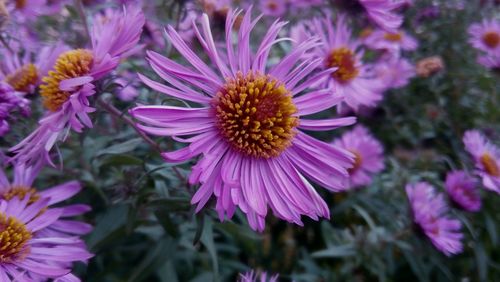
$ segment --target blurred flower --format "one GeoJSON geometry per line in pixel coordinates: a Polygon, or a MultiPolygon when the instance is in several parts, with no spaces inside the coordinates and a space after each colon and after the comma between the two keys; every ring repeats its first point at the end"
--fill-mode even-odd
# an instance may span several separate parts
{"type": "Polygon", "coordinates": [[[91,34],[92,49],[75,49],[62,53],[58,58],[49,74],[42,79],[43,83],[40,87],[40,94],[47,112],[39,122],[38,128],[31,134],[9,150],[16,154],[12,161],[30,162],[43,158],[52,164],[49,154],[51,149],[57,141],[65,141],[70,129],[80,133],[85,127],[92,127],[92,122],[88,114],[96,110],[90,106],[89,97],[96,93],[94,82],[106,75],[116,68],[120,61],[136,49],[145,20],[144,16],[139,8],[130,6],[122,11],[109,14],[106,20],[101,20],[102,16],[96,17],[91,34]]]}
{"type": "Polygon", "coordinates": [[[385,50],[392,53],[399,55],[401,50],[406,51],[413,51],[417,49],[418,45],[417,40],[406,32],[402,30],[395,32],[388,32],[381,30],[375,30],[363,39],[363,44],[371,49],[380,50],[385,50]]]}
{"type": "Polygon", "coordinates": [[[410,203],[414,221],[437,249],[448,256],[463,252],[463,246],[461,240],[464,235],[460,232],[461,226],[460,221],[447,217],[448,209],[442,193],[436,195],[434,188],[429,184],[425,182],[418,182],[420,183],[406,185],[406,192],[410,203]]]}
{"type": "Polygon", "coordinates": [[[253,270],[244,274],[240,274],[240,276],[238,280],[240,282],[277,282],[278,280],[278,274],[277,274],[273,276],[269,276],[269,280],[266,272],[261,273],[259,277],[258,273],[257,275],[253,270]]]}
{"type": "Polygon", "coordinates": [[[312,34],[319,35],[323,44],[316,49],[315,55],[323,60],[323,66],[327,71],[334,70],[326,81],[326,87],[334,89],[332,92],[344,97],[347,105],[357,111],[360,106],[364,106],[373,107],[382,97],[383,84],[377,79],[374,74],[369,72],[367,67],[363,64],[362,60],[363,52],[358,51],[359,43],[351,38],[351,31],[348,27],[344,15],[339,15],[334,26],[332,25],[330,17],[326,17],[322,19],[315,19],[311,27],[312,34]]]}
{"type": "Polygon", "coordinates": [[[288,2],[291,6],[291,8],[309,8],[313,6],[316,6],[324,4],[324,0],[288,0],[288,2]]]}
{"type": "Polygon", "coordinates": [[[426,7],[419,10],[416,15],[414,19],[414,26],[418,26],[419,24],[424,23],[428,20],[430,20],[435,19],[439,17],[441,13],[440,7],[436,5],[433,5],[426,7]]]}
{"type": "Polygon", "coordinates": [[[5,4],[5,0],[0,0],[0,31],[2,30],[9,20],[9,13],[5,4]]]}
{"type": "Polygon", "coordinates": [[[263,14],[271,16],[278,17],[282,16],[286,13],[287,7],[287,0],[260,0],[260,10],[261,10],[263,14]]]}
{"type": "Polygon", "coordinates": [[[445,187],[448,194],[453,201],[463,209],[471,212],[478,211],[481,207],[481,199],[479,193],[477,189],[477,183],[474,178],[470,176],[464,171],[452,171],[447,174],[445,187]]]}
{"type": "Polygon", "coordinates": [[[121,85],[121,89],[119,89],[118,94],[118,98],[123,101],[127,102],[132,101],[139,95],[139,92],[136,85],[134,84],[134,80],[137,78],[135,74],[128,72],[121,77],[115,80],[115,83],[121,85]]]}
{"type": "Polygon", "coordinates": [[[498,71],[499,69],[500,71],[500,50],[498,50],[498,51],[483,55],[478,57],[477,62],[478,60],[478,63],[489,69],[498,71]]]}
{"type": "Polygon", "coordinates": [[[0,81],[0,136],[3,136],[9,132],[10,130],[9,120],[13,120],[12,113],[18,111],[25,116],[29,116],[31,112],[30,109],[30,101],[24,98],[23,93],[17,92],[9,85],[7,83],[0,81]]]}
{"type": "Polygon", "coordinates": [[[481,23],[477,23],[473,24],[469,27],[468,32],[470,37],[469,41],[472,46],[477,49],[482,51],[489,52],[498,52],[500,49],[500,21],[495,19],[484,19],[481,23]]]}
{"type": "Polygon", "coordinates": [[[500,194],[500,149],[488,140],[477,130],[470,130],[465,132],[463,139],[466,150],[471,154],[474,159],[476,168],[476,173],[482,178],[482,182],[485,188],[500,194]]]}
{"type": "Polygon", "coordinates": [[[46,281],[52,278],[58,281],[80,281],[77,277],[70,273],[74,261],[87,261],[92,256],[81,243],[80,239],[76,237],[62,237],[52,233],[44,234],[45,230],[56,224],[64,211],[62,208],[47,209],[50,198],[43,199],[30,203],[30,198],[25,196],[22,200],[17,197],[7,200],[0,200],[0,243],[3,247],[0,251],[0,275],[1,281],[46,281]]]}
{"type": "Polygon", "coordinates": [[[381,80],[383,84],[385,89],[391,89],[400,88],[406,86],[409,82],[411,78],[415,76],[415,68],[409,61],[405,59],[400,57],[390,56],[382,56],[375,64],[373,68],[379,80],[381,80]]]}
{"type": "Polygon", "coordinates": [[[16,0],[12,1],[7,1],[7,8],[10,12],[14,20],[19,23],[23,23],[27,21],[32,21],[36,20],[39,16],[44,15],[48,15],[58,13],[61,9],[63,5],[68,0],[16,0]]]}
{"type": "MultiPolygon", "coordinates": [[[[381,28],[389,32],[395,32],[402,25],[403,21],[403,16],[397,13],[397,9],[404,3],[399,1],[391,0],[355,0],[353,1],[358,1],[363,7],[369,18],[381,28]]],[[[354,0],[348,0],[349,2],[354,0]]]]}
{"type": "Polygon", "coordinates": [[[354,129],[345,133],[339,138],[333,141],[333,145],[347,150],[354,154],[355,157],[354,162],[354,166],[348,170],[350,177],[350,188],[368,185],[372,182],[373,175],[384,169],[383,149],[382,144],[370,134],[367,128],[361,125],[357,125],[354,129]]]}
{"type": "Polygon", "coordinates": [[[444,68],[444,63],[441,57],[439,56],[431,56],[417,61],[416,68],[416,73],[419,77],[423,77],[426,78],[440,71],[444,68]]]}
{"type": "Polygon", "coordinates": [[[349,152],[317,140],[299,130],[323,131],[353,124],[356,118],[317,120],[305,119],[301,117],[327,109],[339,103],[343,99],[330,94],[331,90],[327,89],[308,91],[313,83],[327,76],[329,72],[314,73],[315,69],[322,64],[323,59],[301,59],[303,54],[320,44],[317,40],[310,40],[296,47],[276,65],[267,70],[268,56],[279,32],[286,23],[277,21],[272,24],[253,55],[250,46],[250,34],[256,22],[251,20],[251,10],[245,13],[238,35],[239,41],[234,49],[231,33],[236,20],[242,11],[229,11],[224,55],[214,43],[208,16],[204,14],[201,19],[202,31],[198,39],[215,67],[215,71],[200,59],[186,44],[172,26],[168,26],[166,33],[173,46],[194,68],[188,68],[154,52],[148,51],[148,60],[155,72],[172,86],[161,84],[141,75],[142,81],[155,90],[174,97],[202,104],[202,108],[187,108],[171,106],[140,106],[129,111],[137,120],[148,125],[138,124],[139,128],[148,133],[163,136],[173,136],[175,140],[192,144],[179,150],[161,154],[167,162],[181,163],[202,154],[203,156],[193,168],[189,183],[202,183],[191,202],[197,205],[198,212],[214,194],[216,198],[216,209],[221,220],[232,217],[237,206],[246,214],[250,225],[253,229],[263,231],[269,205],[276,217],[302,225],[301,215],[306,215],[314,219],[329,217],[329,209],[305,176],[333,191],[344,189],[353,157],[349,152]],[[191,136],[185,140],[179,136],[191,136]]]}

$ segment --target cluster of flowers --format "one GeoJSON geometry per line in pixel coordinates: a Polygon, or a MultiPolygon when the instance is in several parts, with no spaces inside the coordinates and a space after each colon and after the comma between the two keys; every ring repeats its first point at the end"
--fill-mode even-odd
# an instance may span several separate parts
{"type": "MultiPolygon", "coordinates": [[[[187,66],[153,51],[148,51],[146,59],[156,74],[167,83],[161,83],[139,74],[139,79],[153,90],[199,106],[183,107],[164,105],[137,106],[129,111],[139,129],[148,134],[170,137],[188,145],[173,152],[164,152],[161,156],[169,163],[183,163],[201,155],[191,172],[189,184],[201,184],[191,201],[199,212],[213,196],[220,220],[231,219],[237,208],[246,214],[250,226],[256,231],[263,231],[269,208],[276,217],[300,225],[304,215],[316,220],[321,217],[329,218],[330,210],[310,181],[335,193],[370,184],[373,175],[384,169],[382,144],[361,124],[329,144],[309,136],[305,131],[329,131],[356,123],[355,115],[376,107],[387,90],[405,86],[416,73],[414,66],[403,55],[418,48],[417,41],[402,29],[403,17],[400,12],[412,1],[374,0],[338,0],[347,13],[329,14],[304,21],[288,29],[289,38],[278,37],[287,24],[279,19],[271,23],[260,41],[251,40],[251,35],[261,18],[252,19],[252,2],[239,1],[246,10],[234,9],[232,1],[205,0],[188,4],[188,13],[177,29],[169,25],[164,32],[172,47],[187,61],[187,66]],[[355,37],[350,27],[349,12],[358,13],[373,23],[355,37]],[[271,48],[290,39],[293,47],[278,61],[270,60],[271,48]],[[313,119],[307,117],[337,107],[338,116],[326,119],[313,119]],[[368,52],[374,52],[374,60],[364,61],[368,52]]],[[[0,250],[0,275],[7,280],[56,278],[66,282],[78,279],[69,273],[73,261],[85,261],[91,256],[77,236],[89,231],[89,225],[60,219],[81,214],[90,208],[82,205],[54,208],[50,206],[74,195],[81,188],[76,181],[43,191],[31,188],[35,176],[46,163],[55,166],[51,152],[57,142],[64,142],[71,130],[78,133],[93,126],[89,114],[95,111],[93,100],[100,90],[99,85],[123,60],[143,47],[138,44],[143,28],[147,30],[153,44],[164,45],[155,22],[147,22],[140,6],[127,6],[120,10],[109,9],[91,18],[93,24],[88,33],[90,44],[73,49],[60,42],[39,50],[41,45],[29,33],[29,21],[41,13],[50,14],[59,12],[64,1],[14,1],[5,8],[16,20],[16,33],[27,39],[22,57],[17,51],[22,47],[14,42],[6,42],[2,54],[0,101],[0,135],[7,133],[15,111],[29,115],[30,95],[38,91],[46,111],[34,131],[11,149],[15,178],[12,184],[1,173],[0,233],[8,240],[17,240],[13,247],[0,250]],[[41,266],[41,256],[54,258],[41,266]]],[[[433,187],[424,182],[406,187],[416,222],[439,250],[449,255],[462,251],[460,222],[447,217],[447,207],[442,195],[436,195],[433,187]]],[[[485,187],[500,193],[499,151],[473,130],[464,136],[465,147],[474,157],[485,187]]],[[[481,204],[475,181],[463,170],[448,174],[446,188],[452,200],[467,211],[477,211],[481,204]]],[[[479,61],[492,69],[498,67],[499,23],[492,20],[470,28],[473,46],[485,52],[479,61]]],[[[260,0],[258,6],[264,14],[283,17],[297,9],[326,5],[325,1],[279,0],[260,0]]],[[[123,86],[122,99],[131,101],[137,94],[127,82],[131,74],[116,82],[123,86]]],[[[254,280],[254,273],[241,278],[254,280]]]]}

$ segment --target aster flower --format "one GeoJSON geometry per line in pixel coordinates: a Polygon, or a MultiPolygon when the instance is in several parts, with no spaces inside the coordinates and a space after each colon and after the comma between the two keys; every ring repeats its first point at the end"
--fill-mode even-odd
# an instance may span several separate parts
{"type": "Polygon", "coordinates": [[[287,1],[285,0],[260,0],[260,10],[261,10],[263,14],[271,16],[278,17],[282,16],[286,13],[287,9],[287,1]]]}
{"type": "Polygon", "coordinates": [[[392,53],[399,54],[401,50],[406,51],[413,51],[417,49],[418,43],[416,39],[403,30],[399,30],[395,32],[389,32],[382,30],[375,30],[368,36],[363,39],[363,42],[368,48],[378,50],[385,50],[392,53]]]}
{"type": "Polygon", "coordinates": [[[500,49],[496,51],[489,53],[486,54],[478,57],[477,62],[487,68],[493,70],[500,70],[500,49]]]}
{"type": "Polygon", "coordinates": [[[369,18],[379,27],[389,32],[394,32],[402,25],[403,21],[403,16],[397,13],[398,8],[400,8],[404,2],[391,0],[353,0],[358,2],[363,8],[369,18]]]}
{"type": "Polygon", "coordinates": [[[447,216],[448,208],[444,199],[443,194],[436,194],[434,188],[429,184],[425,182],[418,182],[420,183],[406,185],[406,192],[409,200],[414,221],[421,230],[430,240],[437,249],[446,255],[449,256],[462,252],[463,248],[461,240],[464,235],[460,232],[461,226],[461,222],[455,219],[451,219],[447,216]]]}
{"type": "Polygon", "coordinates": [[[382,56],[375,64],[373,67],[374,72],[378,78],[383,84],[385,89],[400,88],[405,86],[409,83],[410,79],[416,75],[415,71],[415,67],[407,60],[401,57],[397,56],[382,56]]]}
{"type": "Polygon", "coordinates": [[[30,104],[29,100],[25,99],[23,93],[16,92],[10,85],[4,82],[0,81],[0,136],[2,136],[9,132],[10,129],[9,120],[12,120],[12,116],[14,112],[20,112],[24,116],[29,116],[31,111],[30,110],[30,104]]]}
{"type": "Polygon", "coordinates": [[[350,181],[350,188],[368,185],[372,182],[372,178],[374,174],[379,172],[384,169],[383,152],[383,148],[380,142],[371,135],[367,128],[361,125],[357,125],[354,129],[345,133],[339,138],[331,142],[336,146],[347,150],[354,154],[355,158],[353,167],[349,169],[350,181]]]}
{"type": "Polygon", "coordinates": [[[204,155],[194,167],[189,179],[190,184],[202,183],[192,200],[199,212],[212,196],[216,196],[216,209],[222,221],[226,216],[231,218],[237,206],[246,214],[251,227],[262,232],[269,206],[277,217],[301,225],[301,215],[306,215],[314,219],[329,217],[329,209],[305,176],[333,191],[343,190],[354,155],[347,151],[314,139],[300,130],[323,131],[353,124],[356,118],[351,117],[338,119],[316,120],[306,119],[302,117],[330,108],[341,101],[341,97],[331,95],[331,89],[310,90],[310,86],[332,71],[316,72],[317,67],[322,64],[322,59],[303,59],[302,55],[319,44],[315,38],[296,47],[277,64],[268,68],[268,55],[273,45],[281,40],[276,38],[284,23],[277,20],[269,28],[254,54],[250,50],[250,34],[260,17],[252,21],[249,9],[244,16],[237,36],[238,42],[235,49],[232,40],[232,32],[235,22],[241,11],[229,11],[226,23],[226,38],[224,55],[214,43],[208,16],[204,14],[201,19],[201,32],[197,25],[193,26],[201,45],[216,68],[212,69],[191,50],[171,25],[167,28],[166,33],[173,46],[192,66],[188,67],[179,64],[154,52],[149,51],[147,58],[155,72],[171,85],[163,85],[140,74],[141,80],[152,89],[177,98],[201,104],[201,107],[191,108],[168,106],[140,106],[129,111],[139,122],[138,127],[147,133],[162,136],[172,136],[178,141],[191,144],[179,150],[161,154],[167,162],[178,163],[187,161],[199,155],[204,155]],[[185,140],[180,136],[191,136],[185,140]],[[227,63],[220,58],[227,58],[227,63]]]}
{"type": "Polygon", "coordinates": [[[0,243],[3,247],[0,253],[0,281],[46,281],[51,278],[61,281],[80,281],[71,272],[73,262],[80,261],[84,262],[93,256],[82,245],[81,239],[74,237],[62,237],[55,234],[48,236],[43,234],[44,230],[58,221],[64,209],[46,209],[50,199],[43,199],[30,203],[30,197],[26,197],[21,201],[17,196],[9,200],[0,200],[0,243]]]}
{"type": "Polygon", "coordinates": [[[42,15],[46,15],[58,13],[62,7],[65,1],[58,0],[54,1],[50,0],[16,0],[14,1],[7,1],[7,8],[14,19],[19,23],[23,23],[27,21],[32,21],[38,17],[42,15]]]}
{"type": "Polygon", "coordinates": [[[311,26],[312,34],[320,35],[323,44],[317,48],[314,55],[323,59],[323,68],[337,68],[326,81],[325,88],[333,88],[334,92],[344,97],[347,105],[356,111],[361,106],[374,107],[382,98],[383,85],[362,61],[363,52],[358,50],[359,43],[351,38],[351,31],[347,26],[345,16],[339,15],[334,26],[333,26],[329,17],[314,20],[311,26]]]}
{"type": "Polygon", "coordinates": [[[498,52],[500,49],[500,21],[496,19],[486,19],[479,23],[474,23],[469,27],[468,32],[470,37],[469,41],[472,46],[477,49],[486,52],[498,52]]]}
{"type": "Polygon", "coordinates": [[[51,163],[49,152],[57,141],[64,141],[69,133],[70,129],[80,133],[85,127],[92,128],[92,123],[88,114],[96,110],[90,105],[89,98],[96,94],[95,87],[95,82],[111,72],[119,64],[120,60],[136,50],[137,45],[145,20],[144,16],[140,9],[131,6],[120,12],[109,15],[106,21],[95,20],[91,33],[92,49],[76,49],[65,52],[60,55],[48,75],[42,79],[44,83],[40,87],[40,93],[43,99],[43,104],[47,110],[43,118],[39,120],[38,128],[31,134],[10,150],[17,154],[12,161],[31,162],[41,158],[51,163]]]}
{"type": "Polygon", "coordinates": [[[471,154],[474,159],[476,168],[476,173],[482,178],[482,182],[485,188],[495,192],[500,193],[500,149],[488,140],[477,130],[470,130],[465,132],[463,139],[466,150],[471,154]]]}
{"type": "Polygon", "coordinates": [[[278,280],[278,274],[277,274],[273,276],[269,276],[269,279],[266,272],[264,272],[259,275],[252,270],[253,271],[248,272],[244,274],[240,274],[238,281],[241,282],[277,282],[278,280]]]}
{"type": "Polygon", "coordinates": [[[459,206],[463,209],[471,212],[478,211],[481,207],[481,199],[477,187],[477,183],[474,178],[469,175],[464,171],[452,171],[447,174],[446,179],[445,187],[448,194],[453,201],[459,206]]]}

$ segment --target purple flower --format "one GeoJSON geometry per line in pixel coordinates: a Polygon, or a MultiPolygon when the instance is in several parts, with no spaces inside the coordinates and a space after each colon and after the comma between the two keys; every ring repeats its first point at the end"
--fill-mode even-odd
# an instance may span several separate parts
{"type": "Polygon", "coordinates": [[[14,112],[20,112],[24,116],[29,116],[31,112],[30,109],[30,101],[24,97],[24,93],[18,92],[13,89],[10,85],[4,82],[0,81],[0,137],[8,133],[10,129],[9,120],[13,120],[15,118],[13,116],[14,112]]]}
{"type": "Polygon", "coordinates": [[[383,148],[380,142],[371,135],[367,128],[361,125],[357,125],[354,129],[343,134],[340,138],[333,141],[334,145],[347,150],[353,153],[355,157],[354,166],[348,170],[350,177],[350,188],[368,185],[371,183],[373,175],[384,169],[383,148]]]}
{"type": "Polygon", "coordinates": [[[379,27],[389,32],[394,32],[402,25],[403,21],[403,16],[397,13],[397,9],[405,3],[401,1],[387,0],[356,0],[362,5],[369,18],[379,27]]]}
{"type": "Polygon", "coordinates": [[[86,127],[92,128],[92,123],[88,114],[96,110],[90,106],[89,97],[96,94],[94,83],[115,69],[121,60],[137,50],[139,40],[145,20],[144,16],[140,9],[131,6],[120,12],[108,13],[106,20],[102,20],[102,16],[97,17],[91,32],[92,49],[75,49],[62,53],[47,76],[42,79],[44,83],[40,87],[40,92],[47,112],[39,122],[38,128],[31,134],[18,144],[9,150],[17,154],[12,160],[30,163],[41,158],[51,163],[49,152],[57,141],[64,141],[71,129],[79,133],[86,127]]]}
{"type": "Polygon", "coordinates": [[[381,81],[377,80],[374,74],[373,75],[362,61],[363,52],[358,50],[359,44],[357,40],[353,40],[351,30],[347,27],[345,16],[339,15],[334,26],[333,26],[329,17],[314,20],[311,26],[312,34],[319,35],[323,44],[317,47],[314,55],[323,60],[322,66],[326,71],[334,69],[326,81],[326,88],[333,88],[332,92],[345,98],[345,103],[357,112],[360,106],[374,107],[382,98],[383,85],[381,81]]]}
{"type": "Polygon", "coordinates": [[[403,30],[399,30],[395,32],[389,32],[381,30],[376,30],[372,32],[371,31],[370,35],[363,39],[363,42],[368,48],[376,50],[384,50],[394,54],[399,54],[401,50],[406,51],[413,51],[417,49],[418,43],[416,39],[403,30]]]}
{"type": "Polygon", "coordinates": [[[445,185],[447,193],[454,202],[463,209],[471,212],[478,211],[481,207],[481,199],[477,187],[477,183],[474,178],[470,176],[464,171],[452,171],[447,174],[446,181],[445,185]]]}
{"type": "Polygon", "coordinates": [[[407,60],[398,56],[383,56],[373,65],[373,70],[378,78],[383,84],[385,89],[391,89],[400,88],[405,86],[409,83],[410,79],[416,75],[414,65],[407,60]]]}
{"type": "Polygon", "coordinates": [[[463,251],[463,246],[461,240],[464,235],[460,232],[461,226],[460,221],[447,217],[448,208],[442,193],[436,195],[434,188],[429,184],[425,182],[418,182],[420,183],[406,185],[406,191],[410,204],[414,221],[423,232],[431,241],[436,248],[447,256],[457,254],[463,251]]]}
{"type": "Polygon", "coordinates": [[[472,46],[477,49],[486,52],[491,53],[500,52],[500,21],[496,19],[484,19],[481,23],[477,23],[473,24],[469,27],[468,32],[470,37],[469,41],[472,46]]]}
{"type": "Polygon", "coordinates": [[[477,62],[487,68],[493,70],[500,70],[500,49],[496,51],[489,53],[486,54],[478,57],[477,62]]]}
{"type": "Polygon", "coordinates": [[[277,274],[273,276],[269,276],[269,280],[266,272],[261,273],[259,277],[258,273],[257,275],[253,270],[244,274],[240,274],[240,276],[238,280],[240,282],[277,282],[278,280],[278,274],[277,274]]]}
{"type": "Polygon", "coordinates": [[[347,151],[317,140],[305,134],[302,130],[320,131],[331,130],[354,123],[356,118],[350,117],[338,119],[312,120],[301,117],[327,109],[339,103],[343,99],[330,94],[330,89],[310,90],[310,86],[330,73],[313,71],[322,64],[322,59],[303,59],[303,54],[320,44],[314,38],[299,45],[274,66],[268,66],[268,56],[273,45],[281,40],[275,38],[285,23],[277,20],[270,26],[253,55],[250,46],[250,34],[258,20],[251,21],[251,10],[245,12],[237,37],[239,42],[233,47],[232,36],[233,27],[242,10],[228,12],[227,19],[225,48],[215,47],[208,17],[205,13],[201,19],[201,28],[193,26],[201,44],[216,69],[211,68],[191,50],[171,25],[165,31],[174,48],[192,65],[184,66],[149,50],[147,58],[155,72],[170,85],[164,85],[139,74],[142,81],[155,90],[177,98],[200,104],[201,107],[188,108],[171,106],[139,106],[129,112],[142,123],[137,125],[146,133],[163,136],[173,136],[175,140],[191,144],[179,150],[161,154],[167,162],[182,163],[199,155],[203,156],[194,167],[189,178],[191,184],[202,183],[192,200],[192,204],[198,204],[196,211],[201,210],[212,196],[216,196],[216,206],[220,219],[231,218],[237,206],[246,214],[250,225],[254,229],[262,232],[269,206],[277,217],[301,225],[301,215],[306,215],[316,220],[320,217],[329,217],[329,210],[326,204],[307,180],[306,176],[330,190],[337,191],[345,188],[349,168],[353,160],[353,155],[347,151]]]}
{"type": "Polygon", "coordinates": [[[465,132],[463,139],[466,150],[471,154],[474,159],[476,168],[476,172],[482,179],[483,186],[488,189],[495,192],[500,193],[500,149],[488,140],[477,130],[470,130],[465,132]]]}
{"type": "Polygon", "coordinates": [[[263,14],[271,16],[278,17],[282,16],[286,13],[287,9],[287,0],[260,0],[260,10],[261,10],[263,14]]]}
{"type": "Polygon", "coordinates": [[[121,86],[117,95],[120,100],[127,102],[133,101],[136,97],[140,94],[138,89],[136,83],[134,83],[137,78],[135,73],[126,72],[123,76],[115,80],[115,83],[121,86]]]}

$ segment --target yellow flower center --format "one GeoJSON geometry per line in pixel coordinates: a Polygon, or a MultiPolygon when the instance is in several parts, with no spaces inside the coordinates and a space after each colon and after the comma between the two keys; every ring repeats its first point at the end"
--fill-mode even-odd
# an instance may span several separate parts
{"type": "Polygon", "coordinates": [[[36,84],[38,80],[38,75],[36,66],[33,64],[26,64],[18,69],[13,73],[8,75],[5,79],[6,82],[13,87],[16,91],[29,91],[29,87],[36,84]]]}
{"type": "Polygon", "coordinates": [[[10,200],[15,197],[17,196],[18,198],[22,200],[27,196],[31,197],[30,198],[28,202],[28,205],[33,203],[39,200],[40,196],[34,188],[22,186],[13,186],[7,192],[0,196],[1,199],[10,200]]]}
{"type": "Polygon", "coordinates": [[[241,72],[233,79],[228,79],[222,88],[217,94],[212,103],[215,111],[217,125],[224,139],[235,149],[246,155],[258,158],[269,158],[278,156],[281,152],[291,145],[291,141],[296,133],[294,129],[298,124],[298,118],[293,115],[298,111],[292,100],[291,93],[278,81],[268,76],[250,71],[245,77],[241,72]]]}
{"type": "Polygon", "coordinates": [[[388,41],[397,42],[401,41],[403,36],[402,37],[402,33],[398,32],[400,33],[387,33],[384,35],[384,39],[388,41]]]}
{"type": "Polygon", "coordinates": [[[352,175],[354,173],[361,167],[362,163],[362,157],[358,150],[354,149],[349,149],[350,152],[354,154],[355,158],[354,159],[353,167],[348,169],[349,174],[351,174],[352,175]]]}
{"type": "Polygon", "coordinates": [[[90,72],[93,60],[93,56],[91,51],[84,49],[78,49],[74,50],[68,51],[59,56],[54,66],[54,70],[49,71],[48,75],[41,80],[45,83],[40,86],[40,93],[43,99],[43,103],[46,108],[52,112],[59,110],[64,103],[69,99],[71,93],[60,89],[59,85],[61,81],[86,75],[90,72]]]}
{"type": "Polygon", "coordinates": [[[496,33],[498,32],[491,31],[485,33],[482,38],[483,43],[490,48],[496,48],[500,43],[500,34],[496,33]]]}
{"type": "Polygon", "coordinates": [[[11,263],[11,262],[23,260],[29,252],[29,247],[27,243],[32,237],[31,232],[27,230],[26,225],[13,217],[7,217],[5,213],[0,213],[0,263],[11,263]]]}
{"type": "Polygon", "coordinates": [[[327,67],[335,67],[339,68],[333,73],[332,72],[332,77],[339,82],[344,83],[348,82],[355,78],[359,74],[359,70],[355,67],[356,61],[355,54],[349,48],[343,47],[342,48],[334,49],[326,59],[326,63],[327,67]]]}
{"type": "Polygon", "coordinates": [[[485,171],[490,175],[492,176],[499,177],[500,175],[500,169],[497,164],[496,162],[490,154],[486,153],[484,153],[480,158],[480,162],[483,166],[485,171]]]}

